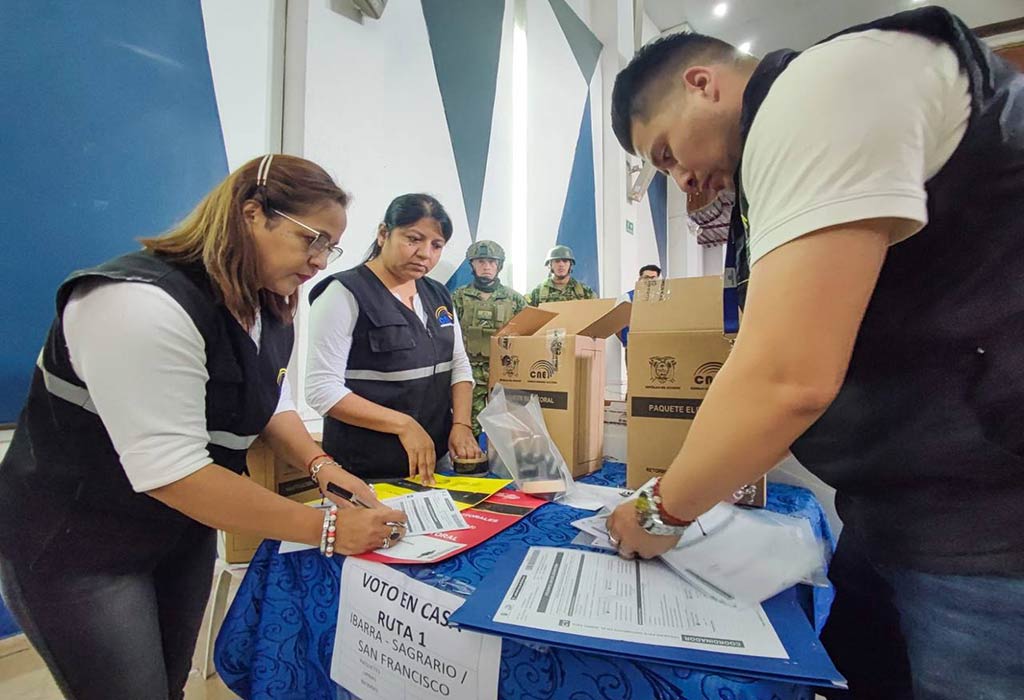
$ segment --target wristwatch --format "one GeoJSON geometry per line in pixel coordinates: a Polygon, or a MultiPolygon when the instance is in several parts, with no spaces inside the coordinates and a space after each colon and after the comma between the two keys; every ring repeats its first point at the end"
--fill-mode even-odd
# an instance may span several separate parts
{"type": "Polygon", "coordinates": [[[674,519],[665,512],[659,492],[660,477],[648,482],[636,491],[635,508],[639,525],[651,535],[680,536],[693,521],[679,521],[674,519]]]}

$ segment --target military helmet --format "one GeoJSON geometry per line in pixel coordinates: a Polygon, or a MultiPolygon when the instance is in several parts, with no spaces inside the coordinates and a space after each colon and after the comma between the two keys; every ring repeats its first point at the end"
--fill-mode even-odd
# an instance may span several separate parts
{"type": "Polygon", "coordinates": [[[482,258],[493,259],[502,264],[505,260],[505,253],[501,246],[494,241],[486,240],[479,240],[470,245],[466,252],[466,260],[469,261],[482,258]]]}
{"type": "Polygon", "coordinates": [[[546,265],[550,264],[553,260],[566,259],[574,264],[576,262],[572,251],[570,247],[563,245],[557,245],[549,250],[545,264],[546,265]]]}

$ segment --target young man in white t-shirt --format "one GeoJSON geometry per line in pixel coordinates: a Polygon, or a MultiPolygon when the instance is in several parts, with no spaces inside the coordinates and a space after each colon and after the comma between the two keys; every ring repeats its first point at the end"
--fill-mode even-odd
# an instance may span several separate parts
{"type": "Polygon", "coordinates": [[[1019,653],[1019,634],[1024,625],[1024,358],[1024,131],[1024,77],[980,43],[961,21],[940,8],[925,8],[848,30],[803,52],[774,51],[760,62],[711,37],[678,34],[645,47],[617,77],[611,123],[622,146],[670,174],[684,192],[736,189],[738,210],[731,228],[727,304],[732,293],[746,305],[734,350],[710,389],[679,455],[649,496],[613,512],[608,526],[622,556],[655,556],[674,546],[686,525],[733,490],[765,473],[791,449],[805,465],[835,487],[844,529],[830,572],[838,596],[822,639],[856,698],[1005,699],[1024,697],[1024,656],[1019,653]]]}

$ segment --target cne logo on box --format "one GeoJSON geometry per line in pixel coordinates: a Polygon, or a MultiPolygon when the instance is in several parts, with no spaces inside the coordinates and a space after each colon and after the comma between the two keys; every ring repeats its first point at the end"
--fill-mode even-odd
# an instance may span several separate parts
{"type": "Polygon", "coordinates": [[[557,366],[548,360],[539,360],[531,365],[529,372],[530,379],[541,380],[553,379],[557,373],[557,366]]]}
{"type": "Polygon", "coordinates": [[[701,365],[695,370],[693,378],[694,388],[706,390],[710,387],[715,377],[724,364],[720,362],[708,362],[701,365]]]}

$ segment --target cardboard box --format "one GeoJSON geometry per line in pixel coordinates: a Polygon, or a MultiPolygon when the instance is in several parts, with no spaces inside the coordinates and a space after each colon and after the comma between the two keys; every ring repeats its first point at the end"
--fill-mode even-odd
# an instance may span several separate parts
{"type": "Polygon", "coordinates": [[[603,458],[605,366],[605,340],[628,323],[630,303],[610,299],[596,299],[542,304],[539,308],[528,307],[511,319],[508,324],[492,337],[489,378],[491,388],[498,382],[503,385],[510,400],[527,400],[531,394],[538,396],[547,428],[575,478],[600,469],[603,458]]]}
{"type": "MultiPolygon", "coordinates": [[[[693,278],[641,281],[635,293],[630,326],[628,361],[628,432],[627,486],[635,489],[651,478],[663,474],[681,449],[692,422],[715,376],[728,356],[733,341],[723,333],[722,280],[719,276],[693,278]]],[[[763,479],[745,488],[738,503],[763,507],[766,499],[766,485],[763,479]]]]}
{"type": "MultiPolygon", "coordinates": [[[[259,437],[250,448],[247,454],[247,463],[251,479],[256,483],[298,502],[305,502],[320,498],[319,491],[312,483],[302,467],[294,467],[279,459],[259,437]]],[[[222,532],[219,542],[219,554],[227,563],[236,564],[249,562],[262,541],[262,538],[226,532],[222,532]]]]}

